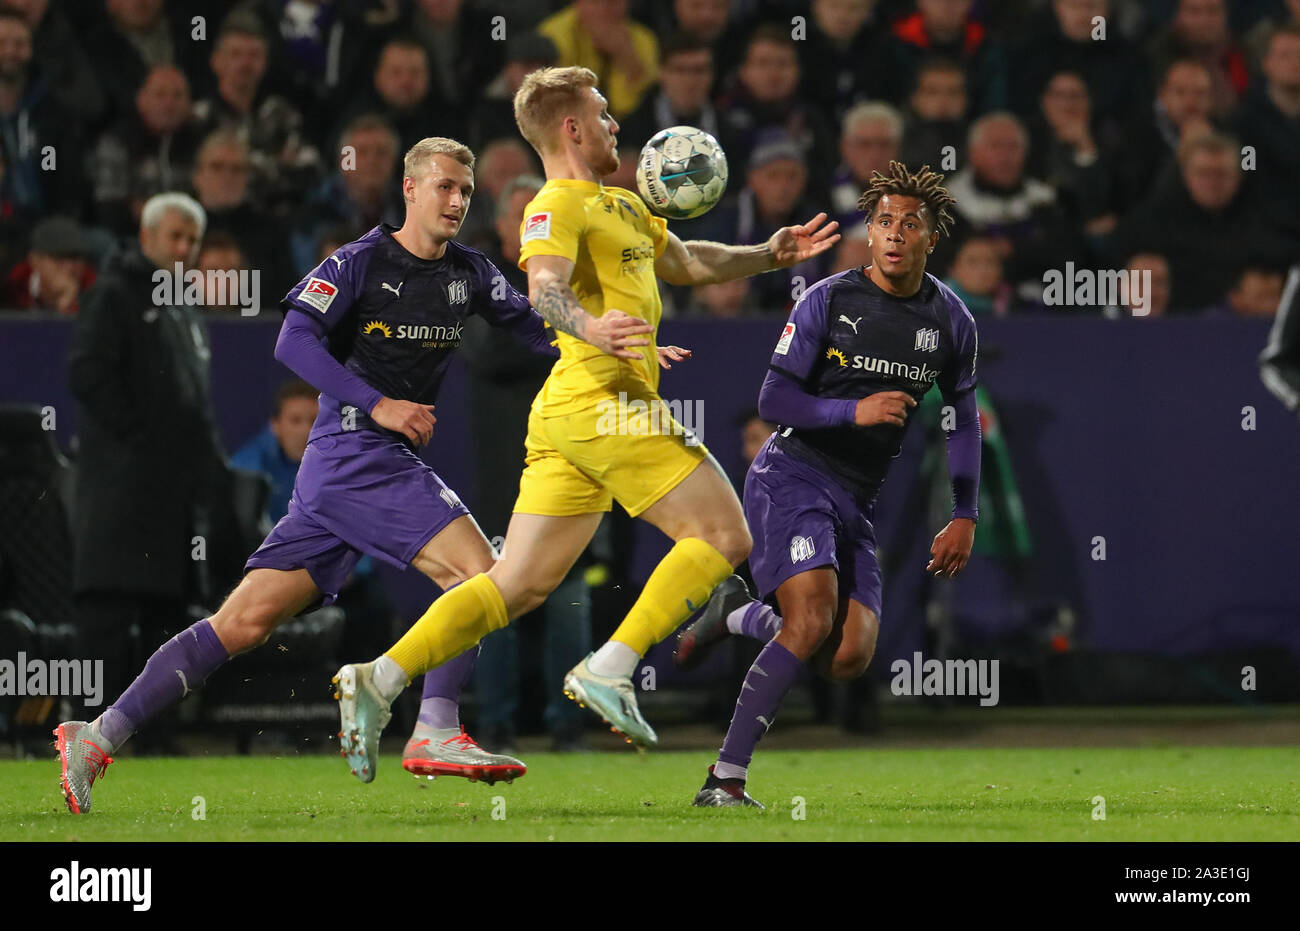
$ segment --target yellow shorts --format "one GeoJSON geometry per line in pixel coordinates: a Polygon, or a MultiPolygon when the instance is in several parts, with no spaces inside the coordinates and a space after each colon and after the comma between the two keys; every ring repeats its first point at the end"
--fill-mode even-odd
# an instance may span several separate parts
{"type": "Polygon", "coordinates": [[[682,481],[709,456],[707,448],[675,419],[656,394],[648,392],[623,404],[613,399],[601,408],[545,418],[535,410],[530,413],[526,443],[526,459],[514,512],[549,516],[568,516],[609,510],[614,499],[632,516],[638,516],[682,481]]]}

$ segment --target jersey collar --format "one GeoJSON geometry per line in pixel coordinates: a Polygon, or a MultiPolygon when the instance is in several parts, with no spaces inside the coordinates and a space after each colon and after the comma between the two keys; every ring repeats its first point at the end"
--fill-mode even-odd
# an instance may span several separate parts
{"type": "Polygon", "coordinates": [[[393,234],[402,228],[386,221],[382,221],[379,225],[388,249],[401,262],[419,268],[432,268],[439,267],[447,262],[453,250],[454,240],[449,241],[443,255],[436,259],[424,259],[410,252],[396,240],[393,234]]]}
{"type": "Polygon", "coordinates": [[[589,193],[596,193],[604,191],[604,184],[598,181],[590,181],[575,179],[562,178],[560,179],[551,179],[547,181],[547,186],[551,185],[583,191],[589,193]]]}

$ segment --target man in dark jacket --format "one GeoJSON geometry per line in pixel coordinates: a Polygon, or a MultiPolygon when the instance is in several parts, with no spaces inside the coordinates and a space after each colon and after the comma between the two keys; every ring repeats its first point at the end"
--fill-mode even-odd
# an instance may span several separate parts
{"type": "Polygon", "coordinates": [[[160,65],[150,70],[136,96],[136,107],[131,115],[120,120],[100,137],[88,161],[95,222],[126,238],[138,227],[139,213],[145,201],[152,195],[185,186],[200,138],[197,125],[190,115],[190,94],[184,72],[172,65],[160,65]]]}
{"type": "Polygon", "coordinates": [[[1171,276],[1170,313],[1194,313],[1222,302],[1248,263],[1284,268],[1300,248],[1285,210],[1264,192],[1252,192],[1244,187],[1239,141],[1231,137],[1210,132],[1185,139],[1178,152],[1178,175],[1155,186],[1149,197],[1134,207],[1119,227],[1111,246],[1117,257],[1140,252],[1154,252],[1168,256],[1171,276]]]}
{"type": "Polygon", "coordinates": [[[62,104],[44,63],[33,58],[32,33],[24,18],[0,8],[0,159],[3,163],[3,173],[0,177],[0,199],[20,212],[40,217],[58,213],[79,219],[81,214],[81,175],[79,162],[82,143],[81,128],[62,104]]]}
{"type": "Polygon", "coordinates": [[[70,354],[70,385],[81,407],[76,491],[74,583],[88,637],[102,642],[109,690],[122,686],[143,657],[131,656],[131,640],[150,646],[186,626],[186,607],[197,593],[207,554],[206,504],[226,465],[215,429],[209,383],[209,346],[197,307],[171,305],[157,281],[156,272],[175,273],[176,265],[193,266],[206,219],[201,207],[185,194],[165,193],[150,199],[143,208],[138,247],[112,258],[82,304],[70,354]]]}

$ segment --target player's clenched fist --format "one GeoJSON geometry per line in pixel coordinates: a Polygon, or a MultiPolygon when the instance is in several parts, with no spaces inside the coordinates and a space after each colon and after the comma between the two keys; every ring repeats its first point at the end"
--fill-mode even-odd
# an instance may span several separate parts
{"type": "Polygon", "coordinates": [[[385,397],[378,402],[370,413],[371,419],[381,427],[401,433],[418,446],[426,445],[431,438],[436,419],[433,414],[434,405],[419,404],[411,401],[397,400],[385,397]]]}
{"type": "Polygon", "coordinates": [[[651,345],[647,334],[653,333],[653,328],[644,320],[627,314],[623,311],[610,309],[600,317],[589,320],[583,338],[606,353],[620,358],[631,359],[640,359],[643,353],[632,347],[641,347],[651,345]]]}
{"type": "Polygon", "coordinates": [[[855,412],[855,424],[863,426],[870,426],[878,424],[891,424],[903,427],[910,408],[915,407],[917,402],[909,393],[895,390],[875,393],[858,401],[855,412]]]}

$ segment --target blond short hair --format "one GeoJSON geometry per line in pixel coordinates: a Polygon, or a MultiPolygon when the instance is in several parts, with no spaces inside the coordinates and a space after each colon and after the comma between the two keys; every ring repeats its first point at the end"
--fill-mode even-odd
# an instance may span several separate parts
{"type": "Polygon", "coordinates": [[[588,68],[578,66],[542,68],[527,74],[514,97],[513,104],[516,121],[522,135],[540,154],[548,145],[562,119],[575,113],[581,104],[585,88],[597,88],[598,82],[596,74],[588,68]]]}
{"type": "Polygon", "coordinates": [[[475,164],[475,155],[469,147],[459,141],[446,137],[427,137],[414,144],[404,157],[403,171],[404,177],[410,177],[418,181],[428,173],[432,156],[441,154],[446,155],[472,170],[475,164]]]}

